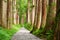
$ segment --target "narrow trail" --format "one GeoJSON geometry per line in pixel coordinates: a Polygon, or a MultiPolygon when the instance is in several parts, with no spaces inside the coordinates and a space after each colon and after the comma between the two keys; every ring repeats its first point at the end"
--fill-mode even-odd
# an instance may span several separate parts
{"type": "Polygon", "coordinates": [[[11,40],[41,40],[41,39],[31,34],[30,31],[29,31],[23,27],[19,30],[21,31],[19,31],[15,34],[14,35],[11,40]]]}

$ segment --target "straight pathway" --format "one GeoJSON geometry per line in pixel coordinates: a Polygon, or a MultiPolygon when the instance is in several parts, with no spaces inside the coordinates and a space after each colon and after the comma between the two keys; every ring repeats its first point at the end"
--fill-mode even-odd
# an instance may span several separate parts
{"type": "Polygon", "coordinates": [[[19,30],[21,31],[19,31],[15,34],[14,35],[11,40],[41,40],[41,39],[31,34],[30,31],[29,31],[23,27],[19,30]]]}

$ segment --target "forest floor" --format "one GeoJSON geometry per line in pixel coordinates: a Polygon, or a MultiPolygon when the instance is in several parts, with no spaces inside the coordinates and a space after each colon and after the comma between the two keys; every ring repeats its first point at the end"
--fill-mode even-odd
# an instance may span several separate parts
{"type": "Polygon", "coordinates": [[[43,40],[39,38],[30,33],[30,31],[29,31],[23,27],[15,34],[14,35],[11,40],[43,40]]]}

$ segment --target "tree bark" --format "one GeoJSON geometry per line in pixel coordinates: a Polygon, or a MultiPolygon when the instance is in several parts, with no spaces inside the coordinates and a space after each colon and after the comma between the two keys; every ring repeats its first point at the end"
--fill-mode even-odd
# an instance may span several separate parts
{"type": "Polygon", "coordinates": [[[8,29],[11,28],[12,24],[12,0],[7,0],[7,16],[8,14],[7,19],[8,23],[7,21],[8,25],[7,27],[8,29]]]}
{"type": "Polygon", "coordinates": [[[2,12],[3,6],[2,8],[3,4],[3,0],[0,0],[0,25],[2,25],[2,12]]]}
{"type": "Polygon", "coordinates": [[[46,24],[47,30],[48,30],[52,28],[55,21],[56,13],[56,1],[58,0],[50,0],[49,3],[49,8],[50,6],[49,11],[47,18],[47,22],[46,24]]]}
{"type": "Polygon", "coordinates": [[[16,20],[17,13],[16,6],[16,0],[13,0],[13,17],[12,15],[13,19],[12,22],[13,20],[13,24],[18,24],[16,22],[17,18],[16,20]]]}
{"type": "Polygon", "coordinates": [[[33,0],[33,4],[32,15],[32,27],[34,23],[35,11],[35,6],[36,2],[35,4],[36,0],[33,0]]]}
{"type": "Polygon", "coordinates": [[[2,18],[2,26],[6,28],[7,28],[7,4],[7,0],[6,1],[4,0],[3,1],[3,5],[2,3],[3,7],[2,5],[3,9],[2,18]]]}
{"type": "Polygon", "coordinates": [[[49,0],[42,0],[42,20],[41,27],[44,28],[46,24],[47,15],[47,11],[48,3],[49,0]]]}
{"type": "Polygon", "coordinates": [[[38,5],[38,0],[36,0],[35,12],[34,24],[35,28],[36,26],[37,21],[37,17],[38,5]]]}
{"type": "Polygon", "coordinates": [[[37,16],[37,20],[36,27],[39,29],[41,25],[41,21],[42,15],[42,0],[38,0],[38,5],[37,16]]]}
{"type": "Polygon", "coordinates": [[[60,40],[60,28],[59,30],[60,26],[60,9],[59,9],[56,15],[56,21],[55,25],[56,25],[54,32],[54,40],[60,40]]]}
{"type": "Polygon", "coordinates": [[[57,0],[57,7],[56,8],[57,12],[55,22],[56,20],[55,24],[56,26],[54,32],[55,30],[54,35],[54,40],[60,40],[60,28],[59,30],[60,26],[60,0],[57,0]]]}
{"type": "Polygon", "coordinates": [[[30,23],[31,23],[30,18],[30,0],[28,0],[28,6],[27,17],[27,22],[30,23]]]}

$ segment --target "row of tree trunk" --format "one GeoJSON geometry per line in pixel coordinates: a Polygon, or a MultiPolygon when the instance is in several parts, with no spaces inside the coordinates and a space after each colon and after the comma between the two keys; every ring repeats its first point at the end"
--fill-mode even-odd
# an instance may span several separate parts
{"type": "Polygon", "coordinates": [[[16,0],[0,0],[0,25],[2,25],[4,27],[9,29],[10,27],[11,29],[12,24],[19,24],[19,18],[18,13],[16,9],[16,0]]]}
{"type": "Polygon", "coordinates": [[[32,6],[33,4],[32,10],[32,14],[30,11],[30,0],[28,0],[28,6],[27,19],[28,23],[32,23],[32,25],[35,25],[39,30],[40,26],[45,26],[46,22],[47,13],[47,9],[48,1],[46,0],[32,0],[32,6]],[[31,20],[32,20],[32,21],[31,22],[31,20]]]}
{"type": "MultiPolygon", "coordinates": [[[[42,28],[40,27],[45,28],[45,32],[48,30],[55,29],[54,32],[55,30],[57,31],[53,34],[55,34],[54,40],[59,40],[60,34],[59,35],[60,31],[59,29],[60,27],[59,28],[60,24],[59,26],[60,21],[59,21],[60,19],[60,17],[58,16],[59,18],[59,20],[57,20],[58,22],[56,23],[55,19],[56,20],[56,15],[57,15],[60,15],[60,14],[57,13],[58,10],[60,10],[59,7],[60,9],[60,4],[59,6],[60,2],[59,0],[32,0],[33,3],[31,4],[33,4],[32,13],[30,11],[30,7],[31,9],[30,5],[30,3],[31,5],[30,0],[28,0],[28,12],[26,16],[27,16],[27,20],[28,22],[26,23],[32,23],[32,25],[34,28],[35,26],[37,30],[38,29],[42,28]],[[59,24],[58,25],[58,26],[55,27],[55,24],[59,24]],[[32,14],[32,15],[31,16],[31,14],[32,14]],[[30,17],[31,17],[31,18],[30,19],[30,17]],[[31,22],[31,20],[32,20],[32,21],[31,22]],[[57,27],[57,28],[56,29],[56,27],[57,27]],[[57,35],[57,36],[56,37],[56,35],[57,35]]],[[[34,29],[33,28],[33,30],[34,30],[34,29]]],[[[33,31],[32,30],[32,32],[33,32],[33,31]]]]}

